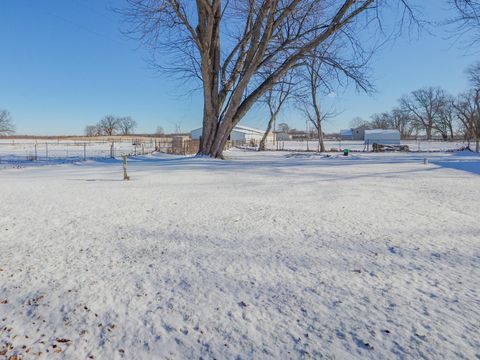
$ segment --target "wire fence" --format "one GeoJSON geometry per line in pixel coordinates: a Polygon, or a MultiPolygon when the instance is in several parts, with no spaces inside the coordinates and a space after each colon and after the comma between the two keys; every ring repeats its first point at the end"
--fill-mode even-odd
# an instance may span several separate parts
{"type": "Polygon", "coordinates": [[[0,139],[0,163],[33,162],[83,161],[91,159],[102,159],[113,158],[125,155],[130,156],[144,155],[152,153],[156,151],[160,152],[171,153],[175,151],[172,138],[154,138],[150,139],[132,139],[106,140],[102,141],[92,140],[87,141],[75,140],[60,140],[0,139]]]}
{"type": "MultiPolygon", "coordinates": [[[[456,151],[466,149],[469,145],[469,141],[450,141],[428,140],[422,140],[401,140],[400,145],[407,145],[410,152],[425,152],[456,151]]],[[[270,142],[266,144],[267,150],[282,151],[311,151],[313,152],[318,151],[318,140],[310,139],[312,140],[308,140],[294,141],[296,140],[270,142]]],[[[367,152],[372,150],[372,145],[364,141],[342,140],[325,140],[324,143],[326,151],[333,152],[342,151],[345,149],[356,152],[367,152]]]]}
{"type": "MultiPolygon", "coordinates": [[[[17,139],[0,139],[0,163],[44,162],[42,163],[67,162],[114,158],[125,155],[130,156],[136,156],[150,154],[154,152],[159,152],[171,154],[188,155],[197,153],[199,149],[199,140],[191,140],[187,135],[161,138],[120,138],[96,139],[82,138],[75,140],[17,139]]],[[[454,151],[464,149],[470,144],[466,141],[405,140],[401,141],[401,145],[407,145],[411,152],[454,151]]],[[[302,141],[285,141],[267,142],[266,146],[268,150],[287,151],[318,151],[318,142],[314,140],[304,140],[302,141]]],[[[326,151],[341,151],[347,148],[351,151],[370,151],[364,141],[353,141],[325,140],[326,151]]],[[[225,148],[240,147],[247,149],[256,149],[259,145],[253,140],[248,142],[236,141],[228,141],[225,148]]]]}

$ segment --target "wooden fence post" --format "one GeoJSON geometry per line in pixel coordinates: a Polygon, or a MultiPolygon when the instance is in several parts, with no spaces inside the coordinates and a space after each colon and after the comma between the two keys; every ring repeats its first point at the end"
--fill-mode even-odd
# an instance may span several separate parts
{"type": "Polygon", "coordinates": [[[121,156],[123,157],[123,169],[124,175],[123,180],[126,181],[130,180],[130,179],[127,173],[127,160],[128,156],[126,155],[121,156]]]}

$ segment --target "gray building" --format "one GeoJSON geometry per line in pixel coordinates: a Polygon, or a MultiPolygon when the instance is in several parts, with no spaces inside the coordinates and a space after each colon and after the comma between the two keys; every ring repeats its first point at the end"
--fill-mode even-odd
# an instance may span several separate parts
{"type": "Polygon", "coordinates": [[[360,127],[341,130],[340,133],[341,140],[358,140],[363,141],[365,136],[365,131],[367,128],[367,126],[360,126],[360,127]]]}

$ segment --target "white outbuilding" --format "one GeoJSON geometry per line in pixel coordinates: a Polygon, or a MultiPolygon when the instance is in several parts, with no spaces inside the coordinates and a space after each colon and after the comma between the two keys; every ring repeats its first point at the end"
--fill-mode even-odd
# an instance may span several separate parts
{"type": "MultiPolygon", "coordinates": [[[[262,130],[248,127],[242,125],[238,125],[233,128],[228,140],[243,142],[244,143],[254,142],[256,145],[260,142],[266,131],[262,130]]],[[[191,136],[192,140],[197,140],[201,138],[203,128],[199,128],[191,131],[191,136]]],[[[270,132],[267,137],[267,141],[273,141],[273,134],[274,133],[270,132]]]]}
{"type": "Polygon", "coordinates": [[[365,130],[364,140],[366,144],[371,145],[375,143],[385,145],[400,145],[400,134],[399,130],[393,129],[373,129],[371,130],[365,130]]]}

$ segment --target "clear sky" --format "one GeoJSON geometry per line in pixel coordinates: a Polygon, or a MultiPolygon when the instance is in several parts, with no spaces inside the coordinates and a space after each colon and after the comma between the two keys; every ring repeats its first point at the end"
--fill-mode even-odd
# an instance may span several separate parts
{"type": "MultiPolygon", "coordinates": [[[[147,62],[148,52],[137,43],[120,32],[122,17],[111,9],[122,5],[122,0],[0,0],[0,107],[9,110],[20,134],[81,134],[87,124],[92,124],[108,114],[133,116],[139,124],[138,132],[153,132],[160,125],[169,133],[178,123],[184,132],[201,126],[202,105],[199,93],[187,94],[188,89],[170,77],[154,71],[147,62]]],[[[347,126],[353,117],[358,116],[368,119],[371,114],[390,109],[401,95],[424,86],[442,86],[454,95],[467,87],[464,69],[477,60],[478,54],[467,54],[467,50],[459,48],[443,29],[433,26],[430,33],[423,31],[419,38],[404,36],[377,53],[372,63],[372,75],[377,91],[372,95],[363,95],[349,89],[334,98],[335,108],[343,113],[329,123],[326,130],[334,131],[347,126]]],[[[449,16],[444,0],[426,0],[421,2],[429,19],[438,20],[449,16]]],[[[242,123],[263,128],[267,121],[264,110],[254,108],[242,123]]],[[[305,123],[300,114],[286,109],[281,118],[293,127],[304,128],[305,123]]]]}

